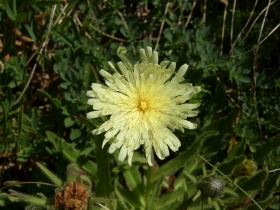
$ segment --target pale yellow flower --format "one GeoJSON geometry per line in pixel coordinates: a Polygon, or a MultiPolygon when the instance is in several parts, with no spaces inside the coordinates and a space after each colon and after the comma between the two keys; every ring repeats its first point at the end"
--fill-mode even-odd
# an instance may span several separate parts
{"type": "Polygon", "coordinates": [[[131,166],[134,149],[136,151],[143,144],[149,165],[152,165],[152,158],[153,147],[159,159],[163,159],[170,154],[168,147],[173,151],[177,151],[181,144],[177,137],[172,133],[176,128],[184,133],[184,128],[191,129],[195,129],[197,125],[186,120],[187,117],[192,117],[197,115],[197,111],[192,111],[201,104],[190,104],[185,102],[202,89],[197,86],[193,86],[189,83],[183,83],[185,74],[188,68],[187,64],[182,65],[175,75],[176,62],[163,61],[158,65],[158,53],[150,47],[146,47],[146,52],[143,48],[140,51],[141,62],[132,65],[124,55],[118,55],[122,61],[117,63],[118,68],[120,72],[109,62],[110,67],[116,72],[112,74],[102,69],[100,73],[104,78],[107,86],[95,83],[91,84],[92,91],[87,91],[87,96],[93,97],[87,101],[96,110],[88,113],[86,118],[95,118],[107,115],[111,115],[109,120],[104,123],[98,128],[91,132],[95,135],[105,132],[105,138],[103,142],[103,147],[107,142],[111,140],[111,144],[109,148],[109,153],[113,153],[117,149],[121,148],[118,159],[122,162],[128,155],[128,162],[131,166]]]}

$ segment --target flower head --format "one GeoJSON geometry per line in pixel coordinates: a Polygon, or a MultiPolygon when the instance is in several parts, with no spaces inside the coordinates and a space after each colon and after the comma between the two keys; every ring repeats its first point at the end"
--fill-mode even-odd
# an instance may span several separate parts
{"type": "Polygon", "coordinates": [[[120,72],[109,62],[110,67],[115,71],[114,75],[102,69],[100,73],[104,78],[107,86],[95,83],[91,86],[92,90],[87,92],[87,96],[93,97],[87,101],[96,110],[88,113],[86,118],[95,118],[107,115],[111,115],[109,120],[104,123],[98,128],[91,132],[95,135],[105,132],[105,138],[103,142],[103,147],[107,142],[111,140],[111,144],[109,148],[109,153],[113,153],[117,149],[121,148],[118,160],[123,161],[128,155],[128,162],[131,166],[133,152],[143,144],[149,165],[152,165],[152,158],[153,147],[159,159],[163,159],[170,154],[168,147],[173,151],[177,151],[181,144],[177,137],[172,133],[176,128],[184,133],[184,128],[191,129],[195,129],[197,125],[186,120],[187,117],[192,117],[197,115],[197,111],[192,111],[201,104],[184,103],[201,90],[198,86],[193,86],[189,83],[183,83],[185,74],[188,68],[187,64],[182,65],[175,74],[176,63],[172,62],[164,61],[158,64],[158,53],[148,46],[146,50],[142,49],[140,51],[141,62],[132,65],[124,55],[118,55],[122,61],[117,63],[120,72]]]}
{"type": "Polygon", "coordinates": [[[219,176],[215,175],[211,175],[201,178],[197,183],[197,189],[201,191],[201,195],[206,198],[209,197],[213,199],[220,197],[222,195],[223,195],[225,185],[223,181],[219,176]]]}

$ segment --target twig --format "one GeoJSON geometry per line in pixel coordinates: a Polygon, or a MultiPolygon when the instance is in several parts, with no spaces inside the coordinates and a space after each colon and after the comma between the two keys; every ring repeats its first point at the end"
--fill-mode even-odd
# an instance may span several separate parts
{"type": "Polygon", "coordinates": [[[177,8],[173,10],[173,12],[179,8],[180,10],[180,15],[178,19],[178,25],[181,25],[182,23],[181,19],[185,20],[184,19],[183,10],[184,12],[186,4],[186,0],[183,1],[183,4],[181,0],[179,0],[179,2],[177,8]]]}
{"type": "Polygon", "coordinates": [[[280,169],[275,169],[270,171],[269,172],[269,173],[276,172],[276,171],[280,171],[280,169]]]}
{"type": "Polygon", "coordinates": [[[242,41],[243,43],[244,41],[247,37],[249,33],[259,18],[267,9],[269,7],[277,1],[278,0],[276,0],[270,3],[269,4],[267,7],[265,7],[257,17],[253,23],[251,25],[251,27],[250,27],[242,41]]]}
{"type": "Polygon", "coordinates": [[[280,22],[266,37],[261,41],[257,44],[259,45],[263,43],[261,42],[264,42],[276,29],[280,26],[280,22]]]}
{"type": "Polygon", "coordinates": [[[207,0],[204,0],[203,13],[203,17],[202,21],[205,25],[206,21],[206,16],[207,4],[207,0]]]}
{"type": "MultiPolygon", "coordinates": [[[[280,22],[265,38],[261,41],[258,43],[256,44],[258,45],[262,44],[276,29],[280,26],[280,22]]],[[[238,57],[238,56],[246,54],[251,52],[257,48],[258,47],[255,47],[243,53],[241,53],[236,55],[228,56],[231,58],[238,57]]]]}
{"type": "Polygon", "coordinates": [[[97,28],[95,27],[91,24],[89,25],[95,30],[103,35],[115,40],[123,42],[127,42],[128,41],[120,38],[118,38],[114,36],[112,36],[101,31],[97,28]]]}
{"type": "Polygon", "coordinates": [[[254,11],[258,2],[258,0],[256,0],[253,8],[247,21],[245,25],[241,31],[238,35],[231,47],[230,53],[232,52],[236,43],[240,37],[241,35],[242,34],[249,23],[254,13],[254,11]]]}
{"type": "Polygon", "coordinates": [[[12,186],[20,185],[25,184],[39,184],[55,187],[56,187],[58,186],[50,183],[38,182],[16,182],[12,184],[8,184],[7,186],[3,187],[0,189],[1,191],[6,188],[8,188],[12,186]]]}
{"type": "Polygon", "coordinates": [[[223,41],[224,39],[225,25],[227,13],[227,8],[228,4],[227,0],[226,0],[225,5],[224,13],[223,20],[222,33],[221,40],[220,55],[224,54],[223,53],[223,41]]]}
{"type": "MultiPolygon", "coordinates": [[[[74,15],[74,17],[76,21],[80,27],[84,27],[83,26],[78,16],[76,15],[74,15]]],[[[92,38],[87,31],[85,31],[85,35],[87,36],[89,40],[92,40],[92,38]]]]}
{"type": "MultiPolygon", "coordinates": [[[[62,9],[61,7],[61,11],[56,20],[54,23],[55,26],[59,21],[62,15],[65,15],[65,12],[64,12],[68,5],[67,3],[62,9]]],[[[60,20],[60,22],[61,22],[61,21],[60,20]]]]}
{"type": "Polygon", "coordinates": [[[103,205],[97,202],[97,206],[98,205],[103,208],[107,210],[111,210],[109,209],[103,205]]]}
{"type": "Polygon", "coordinates": [[[234,20],[236,5],[236,0],[234,0],[233,8],[232,15],[231,26],[230,39],[230,43],[232,47],[233,32],[234,24],[234,20]]]}
{"type": "MultiPolygon", "coordinates": [[[[129,34],[129,29],[127,24],[122,14],[120,13],[122,12],[118,12],[120,11],[116,9],[116,11],[121,18],[126,29],[129,34]]],[[[134,45],[133,41],[129,42],[131,43],[134,55],[135,54],[136,54],[135,46],[134,45]]]]}
{"type": "Polygon", "coordinates": [[[66,16],[68,16],[73,12],[73,8],[66,14],[65,14],[65,10],[68,6],[68,2],[61,10],[61,12],[56,20],[54,24],[55,26],[58,22],[60,24],[66,16]],[[60,16],[65,15],[63,17],[60,16]]]}
{"type": "MultiPolygon", "coordinates": [[[[280,128],[275,126],[271,124],[267,124],[268,126],[276,129],[280,131],[280,128]]],[[[264,122],[264,124],[265,124],[265,123],[264,122]]]]}
{"type": "Polygon", "coordinates": [[[188,25],[191,19],[194,9],[196,5],[196,0],[193,2],[193,3],[191,11],[186,22],[184,27],[187,28],[188,25]]]}
{"type": "Polygon", "coordinates": [[[19,102],[26,91],[33,77],[35,70],[37,66],[38,61],[40,57],[40,55],[44,49],[47,45],[49,41],[49,36],[51,28],[54,15],[56,9],[56,5],[55,4],[52,8],[50,16],[49,24],[48,29],[46,36],[46,38],[44,42],[43,43],[42,47],[40,49],[39,54],[36,59],[35,63],[31,72],[28,80],[24,88],[19,97],[16,101],[15,103],[17,103],[19,102]]]}
{"type": "MultiPolygon", "coordinates": [[[[266,12],[262,23],[261,28],[258,39],[258,43],[256,48],[255,53],[253,67],[253,73],[254,91],[253,97],[254,99],[254,106],[256,114],[258,125],[260,132],[261,141],[263,139],[261,126],[260,121],[259,114],[257,106],[256,92],[257,86],[256,75],[257,61],[257,57],[259,46],[259,44],[262,34],[265,22],[269,8],[269,6],[268,6],[266,12]]],[[[269,0],[269,1],[268,5],[269,5],[270,5],[271,1],[272,0],[269,0]]]]}
{"type": "Polygon", "coordinates": [[[170,2],[167,2],[164,15],[163,18],[160,28],[159,34],[157,40],[154,50],[156,51],[158,47],[158,46],[161,36],[164,24],[165,24],[165,17],[167,13],[170,2]]]}

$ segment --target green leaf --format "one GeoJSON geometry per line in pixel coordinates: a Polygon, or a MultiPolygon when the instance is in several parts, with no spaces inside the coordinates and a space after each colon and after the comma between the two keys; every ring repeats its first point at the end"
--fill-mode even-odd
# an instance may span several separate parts
{"type": "Polygon", "coordinates": [[[8,200],[12,202],[24,202],[41,205],[51,205],[54,201],[53,199],[37,198],[39,197],[30,195],[15,191],[10,189],[9,192],[9,194],[5,193],[1,193],[0,195],[0,199],[8,200]]]}
{"type": "Polygon", "coordinates": [[[92,83],[98,81],[98,75],[96,74],[96,70],[94,68],[91,64],[87,63],[84,68],[83,85],[84,89],[89,89],[92,83]]]}
{"type": "Polygon", "coordinates": [[[70,39],[64,34],[60,32],[56,31],[54,33],[59,37],[60,37],[61,40],[70,47],[72,48],[73,46],[73,42],[70,40],[72,39],[70,39]]]}
{"type": "Polygon", "coordinates": [[[164,174],[167,176],[173,174],[181,168],[186,164],[187,164],[190,159],[198,154],[200,150],[202,144],[206,139],[219,134],[215,131],[207,131],[209,132],[205,132],[199,136],[196,140],[192,145],[189,150],[180,154],[175,158],[171,160],[167,163],[160,167],[158,171],[154,174],[153,179],[154,180],[158,179],[159,178],[164,174]]]}
{"type": "Polygon", "coordinates": [[[18,131],[19,139],[21,139],[22,128],[23,124],[24,110],[24,105],[22,104],[20,108],[18,120],[18,131]]]}
{"type": "Polygon", "coordinates": [[[118,192],[117,186],[118,182],[117,184],[117,179],[115,179],[115,185],[114,183],[115,192],[117,203],[117,208],[115,209],[127,210],[129,209],[126,204],[126,200],[125,199],[120,192],[119,190],[118,192]]]}
{"type": "Polygon", "coordinates": [[[251,81],[250,77],[246,76],[240,76],[238,79],[239,82],[246,83],[250,83],[251,81]]]}
{"type": "Polygon", "coordinates": [[[16,5],[17,7],[16,2],[17,0],[13,0],[13,12],[16,17],[17,15],[17,8],[16,5]]]}
{"type": "Polygon", "coordinates": [[[59,187],[63,187],[63,181],[60,179],[55,175],[47,168],[45,166],[38,162],[36,162],[36,165],[43,171],[45,175],[47,175],[50,180],[57,186],[59,187]]]}
{"type": "Polygon", "coordinates": [[[65,14],[66,14],[76,6],[76,4],[80,1],[78,0],[71,0],[68,5],[66,9],[65,10],[65,14]]]}
{"type": "Polygon", "coordinates": [[[143,181],[142,181],[138,166],[134,166],[136,167],[132,167],[130,170],[126,170],[123,174],[128,185],[132,190],[134,195],[135,195],[135,199],[138,199],[140,203],[144,206],[145,205],[144,194],[144,188],[143,181]]]}
{"type": "Polygon", "coordinates": [[[139,199],[135,199],[135,198],[134,194],[129,191],[122,186],[116,178],[115,183],[115,191],[118,196],[119,197],[127,202],[130,206],[135,208],[136,207],[142,207],[141,203],[140,203],[139,199]]]}
{"type": "Polygon", "coordinates": [[[37,37],[35,34],[33,30],[29,25],[25,24],[24,25],[24,26],[27,31],[29,35],[32,39],[32,41],[33,39],[36,43],[37,37]]]}
{"type": "Polygon", "coordinates": [[[2,106],[3,112],[2,111],[3,115],[3,118],[2,116],[3,122],[3,127],[2,125],[3,133],[3,137],[6,137],[7,131],[7,121],[8,113],[5,105],[2,101],[0,104],[2,106]]]}
{"type": "Polygon", "coordinates": [[[7,0],[6,1],[6,12],[10,19],[15,20],[16,20],[16,17],[14,13],[11,9],[9,5],[9,1],[7,0]]]}
{"type": "MultiPolygon", "coordinates": [[[[268,208],[273,204],[275,199],[277,198],[273,197],[265,200],[263,200],[258,202],[258,206],[259,204],[261,208],[264,209],[270,209],[272,208],[268,208]]],[[[250,210],[259,210],[260,208],[255,205],[257,204],[250,204],[247,209],[250,210]]]]}
{"type": "Polygon", "coordinates": [[[96,180],[98,179],[97,172],[97,164],[87,159],[86,156],[82,155],[80,155],[81,153],[82,152],[72,147],[72,145],[66,142],[65,141],[65,140],[60,138],[55,134],[49,131],[46,132],[48,140],[53,144],[55,150],[61,154],[66,159],[71,163],[75,163],[76,164],[88,173],[96,180]]]}
{"type": "Polygon", "coordinates": [[[39,55],[42,60],[45,60],[51,63],[52,63],[51,59],[46,56],[42,53],[41,54],[38,50],[36,53],[38,55],[39,55]]]}
{"type": "Polygon", "coordinates": [[[150,187],[151,191],[147,194],[147,208],[145,209],[155,209],[157,201],[158,201],[160,195],[161,187],[165,176],[164,174],[152,185],[154,186],[150,187]]]}
{"type": "Polygon", "coordinates": [[[168,28],[164,30],[164,35],[167,40],[171,42],[172,42],[172,34],[170,29],[168,28]]]}
{"type": "Polygon", "coordinates": [[[86,118],[82,116],[75,116],[75,118],[76,118],[83,124],[91,131],[98,127],[100,125],[94,124],[93,124],[86,118]]]}
{"type": "Polygon", "coordinates": [[[272,176],[270,172],[268,179],[265,184],[264,188],[262,190],[261,197],[260,199],[262,200],[267,199],[273,197],[273,195],[278,188],[279,190],[280,173],[278,172],[273,172],[272,176]]]}
{"type": "Polygon", "coordinates": [[[75,22],[74,23],[74,19],[69,17],[69,19],[71,23],[72,27],[70,28],[74,30],[73,31],[75,35],[75,39],[80,41],[81,39],[80,34],[78,30],[78,28],[75,22]]]}
{"type": "Polygon", "coordinates": [[[170,193],[166,194],[161,197],[160,198],[156,204],[156,208],[157,210],[176,209],[182,202],[184,198],[184,188],[180,188],[170,193]]]}
{"type": "Polygon", "coordinates": [[[36,90],[44,94],[51,102],[55,107],[57,109],[59,109],[60,105],[61,102],[59,102],[61,101],[55,98],[52,98],[47,92],[41,89],[36,90]]]}
{"type": "Polygon", "coordinates": [[[16,21],[20,23],[26,20],[27,16],[27,14],[25,13],[18,13],[16,17],[16,21]]]}
{"type": "Polygon", "coordinates": [[[96,185],[96,192],[97,196],[100,196],[110,198],[110,197],[114,190],[112,185],[111,184],[111,175],[110,158],[108,152],[108,145],[105,145],[104,149],[103,147],[102,149],[102,144],[103,140],[100,136],[94,136],[96,148],[95,151],[95,155],[98,169],[97,174],[99,180],[98,181],[96,185]]]}
{"type": "Polygon", "coordinates": [[[207,154],[209,156],[216,155],[218,151],[220,151],[223,146],[224,148],[227,142],[227,141],[223,140],[227,137],[226,136],[231,134],[233,130],[233,126],[235,123],[236,118],[239,112],[235,110],[229,113],[228,113],[226,117],[223,117],[211,123],[210,126],[207,127],[201,130],[204,132],[208,130],[216,130],[220,132],[219,135],[208,138],[203,144],[201,153],[203,154],[207,154]]]}
{"type": "Polygon", "coordinates": [[[245,156],[243,155],[241,155],[241,156],[233,158],[233,159],[227,161],[223,161],[217,168],[223,173],[227,175],[228,174],[232,174],[232,173],[236,167],[240,166],[243,162],[245,160],[245,156]]]}
{"type": "Polygon", "coordinates": [[[62,88],[67,90],[69,85],[71,85],[71,82],[67,81],[60,84],[60,85],[62,88]]]}
{"type": "Polygon", "coordinates": [[[70,138],[72,141],[79,138],[81,135],[82,134],[80,130],[78,129],[71,129],[70,136],[70,138]]]}
{"type": "Polygon", "coordinates": [[[71,118],[73,117],[67,117],[64,119],[64,123],[65,127],[70,127],[76,122],[71,118]]]}
{"type": "Polygon", "coordinates": [[[31,119],[31,127],[34,131],[35,130],[37,129],[38,121],[38,117],[37,110],[38,109],[34,108],[30,111],[32,112],[31,119]]]}
{"type": "MultiPolygon", "coordinates": [[[[235,144],[231,142],[229,143],[232,143],[232,147],[230,151],[229,152],[228,156],[227,156],[226,160],[230,160],[234,158],[243,154],[245,150],[246,146],[246,138],[242,138],[242,141],[237,143],[237,145],[233,145],[235,144]]],[[[236,141],[234,140],[233,140],[234,142],[236,141]]]]}
{"type": "Polygon", "coordinates": [[[249,177],[249,176],[238,177],[234,182],[236,184],[245,191],[247,192],[250,191],[258,190],[262,189],[266,180],[268,176],[268,175],[267,171],[263,170],[258,170],[260,171],[256,171],[253,175],[249,177]]]}
{"type": "Polygon", "coordinates": [[[261,164],[266,159],[269,154],[279,146],[280,138],[280,134],[277,135],[267,140],[267,142],[258,148],[258,150],[253,155],[254,160],[258,163],[261,164]]]}

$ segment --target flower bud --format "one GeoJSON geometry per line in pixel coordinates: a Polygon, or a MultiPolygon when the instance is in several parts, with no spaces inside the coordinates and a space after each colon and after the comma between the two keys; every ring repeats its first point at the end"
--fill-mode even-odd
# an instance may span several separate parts
{"type": "Polygon", "coordinates": [[[225,187],[224,184],[223,180],[218,176],[216,175],[210,175],[212,176],[207,176],[200,179],[197,183],[197,189],[201,191],[201,195],[206,198],[209,197],[213,199],[214,199],[221,196],[223,194],[224,188],[225,187]]]}

